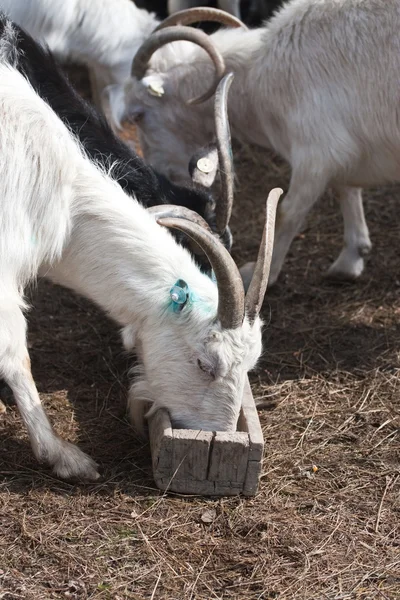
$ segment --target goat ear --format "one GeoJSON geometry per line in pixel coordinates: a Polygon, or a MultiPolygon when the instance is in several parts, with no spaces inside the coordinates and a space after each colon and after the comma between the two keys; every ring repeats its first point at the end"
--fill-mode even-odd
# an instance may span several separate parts
{"type": "Polygon", "coordinates": [[[107,120],[115,131],[121,129],[121,122],[125,116],[126,112],[125,94],[124,87],[119,84],[112,84],[103,89],[101,95],[101,108],[107,120]]]}
{"type": "Polygon", "coordinates": [[[189,163],[189,172],[193,183],[204,187],[209,188],[213,185],[218,169],[218,152],[215,144],[211,144],[205,148],[199,150],[193,155],[189,163]]]}

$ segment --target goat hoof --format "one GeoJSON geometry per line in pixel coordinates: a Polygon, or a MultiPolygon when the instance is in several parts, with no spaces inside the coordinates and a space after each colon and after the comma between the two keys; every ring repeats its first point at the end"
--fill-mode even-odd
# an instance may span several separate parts
{"type": "Polygon", "coordinates": [[[359,278],[363,271],[363,267],[358,266],[357,268],[349,270],[337,267],[334,263],[326,272],[324,275],[325,278],[332,281],[343,282],[355,282],[359,278]]]}
{"type": "Polygon", "coordinates": [[[369,252],[370,248],[367,244],[362,244],[357,249],[353,248],[352,249],[344,248],[335,262],[331,265],[326,274],[327,278],[332,280],[341,281],[353,282],[360,277],[364,269],[364,260],[360,255],[360,251],[369,252]]]}
{"type": "Polygon", "coordinates": [[[365,244],[358,247],[358,252],[360,257],[367,257],[370,253],[372,248],[372,244],[365,244]]]}
{"type": "Polygon", "coordinates": [[[57,459],[52,462],[53,472],[59,477],[63,479],[71,479],[71,478],[89,482],[98,480],[100,476],[97,470],[97,465],[94,460],[84,453],[76,446],[61,439],[61,446],[59,450],[57,459]]]}

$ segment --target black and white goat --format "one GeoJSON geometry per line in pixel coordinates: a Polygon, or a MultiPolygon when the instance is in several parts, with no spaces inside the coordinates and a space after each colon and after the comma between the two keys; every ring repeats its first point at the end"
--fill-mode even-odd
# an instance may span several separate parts
{"type": "MultiPolygon", "coordinates": [[[[125,344],[136,347],[142,366],[131,390],[132,415],[137,418],[142,401],[152,402],[152,412],[162,405],[169,410],[173,423],[180,426],[206,429],[231,430],[236,426],[246,372],[254,366],[261,352],[261,323],[258,314],[265,290],[270,258],[276,206],[280,191],[275,191],[267,204],[267,220],[255,275],[246,298],[238,270],[226,249],[208,230],[188,220],[152,215],[140,203],[128,196],[106,171],[87,157],[84,148],[18,70],[17,32],[8,21],[0,37],[0,283],[0,374],[10,386],[28,430],[35,456],[51,466],[60,477],[98,478],[96,464],[75,446],[64,441],[55,434],[42,407],[31,373],[26,338],[24,287],[40,272],[55,281],[73,289],[97,303],[123,328],[125,344]],[[177,228],[189,234],[207,253],[214,271],[217,283],[199,270],[191,256],[170,234],[166,227],[177,228]]],[[[217,100],[223,104],[231,78],[226,76],[217,91],[217,100]]]]}
{"type": "MultiPolygon", "coordinates": [[[[292,171],[289,191],[280,205],[270,283],[277,279],[289,247],[308,212],[328,186],[336,189],[344,220],[344,247],[329,271],[330,276],[356,278],[363,272],[365,255],[370,251],[371,244],[362,206],[361,187],[400,180],[400,105],[398,101],[398,74],[400,70],[400,0],[290,0],[263,28],[247,31],[239,29],[221,30],[208,37],[227,68],[236,75],[229,101],[229,116],[233,137],[274,149],[290,163],[292,171]]],[[[125,99],[120,104],[120,116],[129,115],[138,121],[146,159],[156,168],[182,181],[187,177],[184,158],[196,147],[207,144],[212,130],[212,103],[194,105],[187,102],[213,81],[213,71],[199,48],[192,49],[192,55],[172,56],[166,47],[152,55],[160,45],[179,38],[172,26],[153,34],[136,54],[132,82],[125,90],[125,99]],[[149,94],[150,86],[164,91],[159,97],[149,94]]],[[[185,23],[181,14],[176,22],[185,23]]],[[[165,24],[175,23],[169,18],[165,24]]]]}
{"type": "MultiPolygon", "coordinates": [[[[228,176],[234,167],[226,162],[227,153],[222,151],[223,146],[230,143],[225,132],[220,133],[214,153],[207,153],[207,157],[212,159],[208,180],[199,177],[200,173],[196,166],[197,159],[201,158],[202,152],[196,152],[191,162],[192,166],[193,185],[178,186],[149,166],[115,135],[104,118],[75,92],[61,69],[49,51],[43,48],[28,34],[14,24],[15,66],[28,80],[37,93],[46,101],[84,146],[86,152],[91,159],[101,164],[129,195],[135,198],[146,207],[169,204],[195,211],[206,221],[229,250],[232,240],[228,224],[231,207],[226,204],[232,202],[232,177],[228,176]],[[220,161],[222,169],[221,177],[222,193],[216,206],[208,189],[212,184],[220,161]],[[207,186],[198,185],[205,182],[207,186]]],[[[7,22],[6,18],[0,16],[0,36],[2,36],[7,22]]],[[[184,236],[178,236],[182,243],[191,245],[184,236]]],[[[221,114],[215,114],[216,121],[222,119],[221,114]]],[[[197,259],[204,263],[204,258],[197,254],[197,259]]],[[[171,211],[180,212],[179,208],[175,209],[171,206],[171,211]]]]}

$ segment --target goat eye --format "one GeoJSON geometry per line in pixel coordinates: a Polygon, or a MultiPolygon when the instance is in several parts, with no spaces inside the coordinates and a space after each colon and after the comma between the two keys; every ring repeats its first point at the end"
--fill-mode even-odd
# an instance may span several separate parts
{"type": "Polygon", "coordinates": [[[200,359],[198,359],[197,362],[198,367],[205,373],[212,378],[215,379],[216,376],[215,371],[210,365],[205,365],[207,364],[202,363],[200,359]]]}

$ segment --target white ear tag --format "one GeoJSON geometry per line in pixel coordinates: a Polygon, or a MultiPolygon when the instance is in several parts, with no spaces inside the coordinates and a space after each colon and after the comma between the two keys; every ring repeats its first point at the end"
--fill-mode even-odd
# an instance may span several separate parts
{"type": "Polygon", "coordinates": [[[211,160],[205,157],[203,157],[198,160],[196,164],[198,169],[203,173],[209,173],[213,171],[214,166],[211,160]]]}
{"type": "Polygon", "coordinates": [[[162,97],[164,95],[165,91],[163,87],[162,83],[153,82],[148,85],[147,89],[150,95],[158,97],[162,97]]]}

